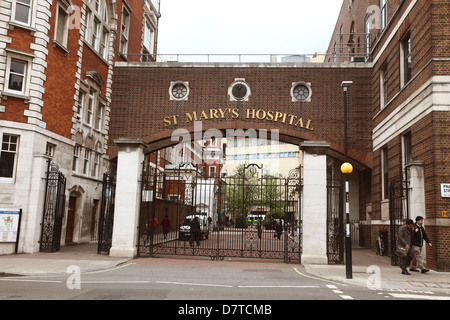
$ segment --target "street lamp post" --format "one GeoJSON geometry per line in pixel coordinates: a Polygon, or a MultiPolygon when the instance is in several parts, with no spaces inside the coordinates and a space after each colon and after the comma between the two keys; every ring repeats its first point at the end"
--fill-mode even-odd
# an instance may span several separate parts
{"type": "Polygon", "coordinates": [[[344,129],[345,151],[345,163],[341,166],[341,170],[345,175],[346,206],[346,226],[345,249],[346,273],[346,279],[352,279],[352,254],[351,241],[350,228],[349,205],[349,174],[352,173],[353,169],[352,165],[348,161],[348,145],[347,122],[347,94],[348,88],[354,83],[351,81],[343,81],[341,85],[344,91],[344,129]]]}

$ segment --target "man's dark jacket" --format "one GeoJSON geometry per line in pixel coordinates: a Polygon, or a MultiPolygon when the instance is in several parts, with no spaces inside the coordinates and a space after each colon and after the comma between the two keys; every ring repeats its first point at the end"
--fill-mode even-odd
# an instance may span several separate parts
{"type": "Polygon", "coordinates": [[[423,226],[418,226],[416,223],[414,226],[414,231],[412,231],[412,245],[415,246],[422,247],[423,245],[423,240],[424,240],[428,243],[430,243],[430,241],[427,235],[423,226]]]}

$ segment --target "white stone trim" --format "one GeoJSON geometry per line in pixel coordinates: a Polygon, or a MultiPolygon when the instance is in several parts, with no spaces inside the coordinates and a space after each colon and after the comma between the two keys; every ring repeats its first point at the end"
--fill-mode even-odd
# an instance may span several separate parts
{"type": "Polygon", "coordinates": [[[373,130],[372,136],[373,142],[373,152],[379,149],[392,139],[401,134],[410,127],[418,122],[432,112],[443,111],[450,112],[450,76],[436,76],[431,78],[399,106],[392,112],[379,124],[373,130]]]}

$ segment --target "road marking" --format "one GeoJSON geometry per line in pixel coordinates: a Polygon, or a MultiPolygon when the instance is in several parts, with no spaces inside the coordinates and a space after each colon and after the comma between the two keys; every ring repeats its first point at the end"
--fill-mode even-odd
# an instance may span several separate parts
{"type": "Polygon", "coordinates": [[[147,284],[151,282],[149,281],[125,281],[107,280],[82,280],[81,283],[84,284],[147,284]]]}
{"type": "Polygon", "coordinates": [[[306,275],[299,271],[295,268],[293,268],[297,273],[305,277],[315,280],[323,281],[324,282],[328,282],[336,284],[343,286],[347,286],[348,285],[344,284],[334,281],[329,280],[316,277],[306,275]]]}
{"type": "Polygon", "coordinates": [[[342,291],[338,289],[335,285],[327,285],[325,286],[329,288],[330,289],[332,289],[333,293],[337,294],[342,298],[348,300],[353,300],[353,297],[352,297],[348,295],[344,295],[342,291]]]}
{"type": "Polygon", "coordinates": [[[236,286],[239,288],[319,288],[319,286],[236,286]]]}
{"type": "Polygon", "coordinates": [[[395,298],[413,299],[428,300],[450,300],[450,296],[433,296],[417,294],[412,294],[394,293],[390,293],[388,294],[395,298]]]}
{"type": "Polygon", "coordinates": [[[5,279],[0,279],[0,281],[17,282],[30,282],[47,283],[61,283],[66,281],[50,280],[42,280],[24,279],[11,278],[7,278],[5,279]]]}
{"type": "Polygon", "coordinates": [[[171,284],[178,285],[195,286],[202,286],[219,287],[224,287],[231,288],[234,286],[230,285],[225,285],[211,284],[193,283],[172,282],[159,281],[156,281],[156,283],[161,284],[171,284]]]}

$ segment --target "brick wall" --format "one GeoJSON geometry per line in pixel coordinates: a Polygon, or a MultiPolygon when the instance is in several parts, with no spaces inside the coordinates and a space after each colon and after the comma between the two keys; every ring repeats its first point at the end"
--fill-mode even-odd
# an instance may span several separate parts
{"type": "Polygon", "coordinates": [[[343,90],[340,83],[345,80],[353,80],[354,86],[349,89],[349,150],[351,156],[366,166],[371,166],[370,115],[370,105],[368,99],[370,92],[367,83],[370,76],[370,69],[347,66],[343,68],[326,67],[278,68],[272,65],[264,66],[220,66],[200,67],[195,65],[169,64],[151,65],[137,64],[125,66],[116,66],[113,94],[113,109],[111,119],[111,141],[120,137],[138,137],[150,142],[161,139],[169,139],[174,129],[182,127],[191,127],[193,123],[186,123],[185,114],[195,111],[200,115],[202,111],[206,111],[207,117],[211,118],[210,109],[236,109],[237,103],[230,101],[227,91],[236,78],[245,78],[251,89],[249,100],[242,103],[242,115],[246,115],[248,110],[260,110],[270,110],[302,117],[306,128],[307,119],[311,119],[311,130],[295,127],[287,121],[269,121],[265,118],[261,120],[254,116],[244,121],[234,120],[228,115],[223,119],[203,119],[204,129],[211,128],[225,129],[230,128],[279,129],[280,133],[302,140],[325,140],[331,143],[334,150],[343,153],[344,149],[343,110],[343,90]],[[299,81],[311,82],[312,90],[311,102],[293,102],[290,93],[292,83],[299,81]],[[190,93],[188,101],[170,101],[169,96],[170,81],[184,81],[189,82],[190,93]],[[178,115],[179,126],[165,126],[164,117],[178,115]]]}

